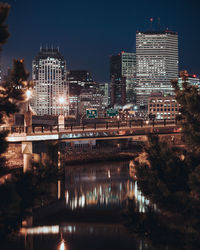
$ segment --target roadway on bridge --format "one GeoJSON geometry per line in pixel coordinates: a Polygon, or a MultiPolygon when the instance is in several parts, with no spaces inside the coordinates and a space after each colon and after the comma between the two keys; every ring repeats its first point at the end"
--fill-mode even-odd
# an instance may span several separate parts
{"type": "Polygon", "coordinates": [[[119,124],[121,123],[113,124],[96,124],[84,126],[70,126],[66,127],[62,126],[48,127],[44,127],[40,126],[32,128],[28,130],[23,127],[15,127],[15,130],[11,129],[7,139],[8,142],[14,142],[37,141],[60,140],[76,141],[74,140],[90,140],[117,139],[134,137],[139,136],[145,136],[150,133],[167,134],[175,134],[179,132],[179,127],[174,122],[168,123],[148,124],[133,125],[130,123],[119,124]],[[22,131],[28,131],[26,133],[22,131]]]}

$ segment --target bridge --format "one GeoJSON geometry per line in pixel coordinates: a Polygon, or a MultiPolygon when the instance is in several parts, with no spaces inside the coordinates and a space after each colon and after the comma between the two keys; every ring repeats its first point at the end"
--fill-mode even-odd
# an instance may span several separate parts
{"type": "Polygon", "coordinates": [[[172,136],[180,134],[180,127],[175,120],[170,120],[152,121],[134,120],[129,120],[125,121],[114,121],[98,123],[92,123],[76,125],[77,124],[69,124],[67,125],[61,124],[53,126],[18,126],[4,127],[0,129],[8,131],[7,141],[10,143],[20,143],[23,155],[24,169],[25,171],[30,168],[32,156],[35,153],[33,149],[33,143],[39,143],[45,141],[67,141],[72,142],[77,141],[106,140],[125,139],[129,139],[129,138],[133,141],[147,141],[147,135],[150,133],[156,133],[161,137],[172,136]]]}
{"type": "Polygon", "coordinates": [[[117,121],[101,123],[97,123],[85,124],[77,125],[69,124],[65,126],[62,124],[54,126],[33,126],[25,127],[19,126],[5,127],[1,129],[10,131],[9,132],[7,139],[8,142],[23,142],[44,141],[67,140],[65,141],[86,140],[99,140],[106,139],[133,138],[139,136],[145,136],[150,133],[165,134],[177,134],[179,127],[174,120],[154,121],[131,120],[129,121],[117,121]]]}

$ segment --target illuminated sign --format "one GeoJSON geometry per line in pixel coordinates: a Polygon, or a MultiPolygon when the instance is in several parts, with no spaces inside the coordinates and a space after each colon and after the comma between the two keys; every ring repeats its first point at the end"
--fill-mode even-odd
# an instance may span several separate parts
{"type": "Polygon", "coordinates": [[[87,118],[97,118],[98,116],[98,114],[97,109],[88,109],[87,108],[86,113],[87,118]]]}
{"type": "Polygon", "coordinates": [[[107,115],[111,117],[119,115],[118,114],[118,110],[116,109],[108,109],[107,111],[107,115]]]}

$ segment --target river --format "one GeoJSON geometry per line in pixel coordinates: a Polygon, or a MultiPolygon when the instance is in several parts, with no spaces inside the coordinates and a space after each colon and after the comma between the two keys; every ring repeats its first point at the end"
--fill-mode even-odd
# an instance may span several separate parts
{"type": "Polygon", "coordinates": [[[128,205],[128,199],[135,198],[139,211],[144,213],[147,202],[141,194],[137,187],[137,183],[134,179],[134,174],[131,162],[127,161],[119,162],[104,162],[80,165],[65,166],[65,178],[63,182],[59,180],[57,188],[53,189],[58,199],[49,205],[36,211],[33,217],[27,222],[26,227],[22,227],[19,236],[5,246],[5,250],[15,249],[26,250],[97,250],[108,250],[115,249],[132,250],[136,249],[141,250],[151,250],[148,244],[139,239],[137,239],[131,235],[123,224],[121,218],[128,205]]]}

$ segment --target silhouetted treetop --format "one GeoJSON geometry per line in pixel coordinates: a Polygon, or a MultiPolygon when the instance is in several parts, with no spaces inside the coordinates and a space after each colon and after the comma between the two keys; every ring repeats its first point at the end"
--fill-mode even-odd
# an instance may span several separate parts
{"type": "Polygon", "coordinates": [[[0,3],[0,49],[1,51],[1,46],[6,43],[8,38],[9,38],[10,35],[8,29],[8,25],[5,24],[5,22],[9,14],[10,7],[11,6],[6,3],[0,3]]]}

